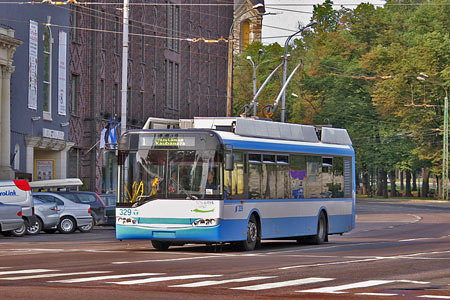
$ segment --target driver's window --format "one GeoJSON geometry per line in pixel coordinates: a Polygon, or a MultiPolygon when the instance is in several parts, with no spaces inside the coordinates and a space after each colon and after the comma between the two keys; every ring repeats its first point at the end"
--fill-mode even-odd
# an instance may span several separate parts
{"type": "Polygon", "coordinates": [[[224,181],[225,191],[227,192],[227,196],[234,195],[242,195],[245,193],[244,184],[244,172],[245,174],[244,165],[244,156],[242,152],[237,151],[233,151],[234,162],[234,166],[233,171],[224,171],[224,181]]]}

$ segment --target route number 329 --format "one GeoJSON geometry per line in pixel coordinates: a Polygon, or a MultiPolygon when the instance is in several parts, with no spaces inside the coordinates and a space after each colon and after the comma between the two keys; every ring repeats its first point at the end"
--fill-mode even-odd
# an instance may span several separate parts
{"type": "Polygon", "coordinates": [[[119,211],[119,215],[122,216],[133,216],[138,215],[138,214],[137,210],[132,209],[128,208],[129,209],[120,209],[119,211]]]}

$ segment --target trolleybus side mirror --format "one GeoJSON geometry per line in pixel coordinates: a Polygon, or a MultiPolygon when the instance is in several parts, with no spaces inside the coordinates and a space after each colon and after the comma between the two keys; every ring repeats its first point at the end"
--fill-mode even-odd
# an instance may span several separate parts
{"type": "Polygon", "coordinates": [[[227,153],[225,156],[225,170],[228,171],[233,171],[234,167],[234,158],[232,154],[231,153],[227,153]]]}

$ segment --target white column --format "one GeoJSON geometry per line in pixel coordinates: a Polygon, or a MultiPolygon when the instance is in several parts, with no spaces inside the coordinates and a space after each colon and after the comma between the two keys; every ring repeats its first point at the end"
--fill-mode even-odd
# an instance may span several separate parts
{"type": "Polygon", "coordinates": [[[14,67],[10,66],[2,66],[2,79],[1,86],[2,84],[1,97],[1,118],[2,122],[1,126],[0,151],[0,178],[5,179],[14,179],[14,173],[10,165],[10,152],[11,136],[10,115],[10,84],[11,74],[14,70],[14,67]]]}
{"type": "MultiPolygon", "coordinates": [[[[2,91],[3,81],[3,65],[0,65],[0,141],[2,141],[4,129],[3,131],[3,124],[8,120],[4,120],[2,115],[3,97],[2,91]]],[[[3,166],[0,160],[0,168],[1,170],[3,166]]],[[[0,179],[5,179],[7,178],[2,178],[0,174],[0,179]]],[[[2,150],[1,148],[0,151],[2,150]]]]}
{"type": "Polygon", "coordinates": [[[62,179],[67,178],[67,153],[74,144],[74,143],[67,142],[65,148],[55,154],[56,163],[55,170],[54,178],[57,179],[62,179]]]}

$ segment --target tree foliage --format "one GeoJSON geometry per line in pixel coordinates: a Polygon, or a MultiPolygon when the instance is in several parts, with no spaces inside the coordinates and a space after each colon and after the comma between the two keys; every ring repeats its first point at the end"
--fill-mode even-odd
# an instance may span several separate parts
{"type": "MultiPolygon", "coordinates": [[[[316,25],[304,31],[289,47],[288,75],[300,61],[303,66],[293,78],[286,92],[287,118],[288,122],[347,128],[352,138],[356,154],[357,169],[362,173],[377,169],[387,172],[397,169],[415,171],[419,168],[430,168],[433,174],[440,176],[442,165],[442,138],[444,97],[450,83],[450,17],[450,0],[388,0],[384,7],[375,7],[371,4],[363,3],[353,9],[341,8],[335,9],[331,0],[327,0],[321,4],[315,5],[312,18],[316,25]],[[428,75],[427,81],[421,82],[416,78],[421,72],[428,75]]],[[[257,83],[259,87],[275,67],[280,64],[284,49],[277,44],[265,45],[254,43],[243,53],[235,57],[234,90],[234,114],[238,113],[241,107],[252,100],[252,67],[246,57],[251,56],[256,64],[260,64],[257,70],[257,83]]],[[[282,74],[281,68],[260,95],[259,117],[263,106],[274,102],[281,88],[282,74]]],[[[273,118],[279,121],[279,110],[273,118]]]]}

